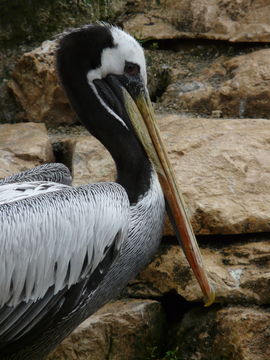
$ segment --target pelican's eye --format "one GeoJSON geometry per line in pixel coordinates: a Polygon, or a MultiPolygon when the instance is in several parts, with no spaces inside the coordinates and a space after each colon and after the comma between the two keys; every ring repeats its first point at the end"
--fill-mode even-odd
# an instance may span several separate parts
{"type": "Polygon", "coordinates": [[[125,73],[131,76],[135,76],[139,74],[140,72],[140,66],[137,64],[131,62],[127,62],[126,60],[124,71],[125,73]]]}

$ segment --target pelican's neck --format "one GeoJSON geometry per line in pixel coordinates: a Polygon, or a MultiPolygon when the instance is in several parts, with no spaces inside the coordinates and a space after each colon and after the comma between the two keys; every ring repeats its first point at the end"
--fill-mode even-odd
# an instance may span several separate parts
{"type": "MultiPolygon", "coordinates": [[[[136,203],[141,195],[142,196],[149,190],[152,173],[152,165],[148,158],[144,149],[137,137],[133,129],[128,127],[124,121],[105,103],[97,93],[94,84],[88,83],[88,100],[89,108],[85,107],[85,114],[80,116],[86,127],[108,150],[115,161],[117,173],[116,181],[125,188],[131,204],[136,203]],[[83,120],[88,112],[87,120],[83,120]]],[[[123,107],[123,116],[128,116],[123,107]]]]}
{"type": "Polygon", "coordinates": [[[137,203],[138,199],[142,196],[149,191],[150,187],[152,172],[152,166],[145,154],[138,148],[134,146],[132,150],[128,149],[120,155],[119,153],[115,154],[112,154],[116,164],[117,174],[116,182],[123,186],[127,192],[131,204],[137,203]]]}
{"type": "MultiPolygon", "coordinates": [[[[98,68],[101,64],[101,56],[103,48],[114,47],[109,29],[105,35],[104,28],[102,33],[106,40],[106,44],[94,46],[93,39],[97,39],[98,42],[99,37],[91,37],[90,46],[86,46],[84,37],[78,32],[71,33],[67,40],[63,40],[57,55],[57,62],[58,74],[66,93],[73,108],[81,121],[88,130],[94,136],[105,146],[112,156],[116,164],[117,172],[117,182],[123,186],[127,192],[129,199],[132,204],[137,202],[140,196],[144,195],[149,190],[150,184],[152,166],[143,148],[132,129],[125,125],[125,122],[121,120],[120,116],[115,116],[113,110],[105,103],[97,92],[94,82],[88,80],[89,67],[93,69],[98,68]]],[[[117,104],[122,109],[121,99],[116,97],[114,105],[114,100],[111,101],[111,107],[117,104]]],[[[97,28],[91,28],[91,31],[97,31],[97,35],[99,34],[97,28]]],[[[123,108],[122,116],[128,116],[123,108]]]]}
{"type": "Polygon", "coordinates": [[[94,107],[99,110],[99,120],[97,117],[90,126],[89,130],[108,150],[115,161],[117,173],[116,181],[126,189],[131,205],[137,202],[140,196],[142,196],[149,190],[150,186],[152,170],[152,166],[142,145],[135,133],[130,122],[128,127],[129,119],[123,104],[124,100],[120,101],[122,105],[122,118],[115,114],[111,108],[94,95],[91,105],[95,104],[94,107]],[[99,125],[96,129],[95,124],[98,123],[99,125]],[[106,125],[102,127],[101,122],[106,125]]]}
{"type": "Polygon", "coordinates": [[[65,90],[74,109],[81,121],[91,134],[97,138],[106,148],[109,151],[115,162],[117,171],[117,176],[116,181],[124,187],[127,192],[131,204],[136,203],[140,196],[144,195],[149,190],[152,170],[152,166],[141,144],[137,138],[133,130],[126,127],[108,110],[96,95],[92,88],[84,77],[77,74],[76,81],[71,81],[72,87],[70,92],[68,84],[64,84],[65,90]],[[76,89],[72,89],[76,83],[76,89]]]}

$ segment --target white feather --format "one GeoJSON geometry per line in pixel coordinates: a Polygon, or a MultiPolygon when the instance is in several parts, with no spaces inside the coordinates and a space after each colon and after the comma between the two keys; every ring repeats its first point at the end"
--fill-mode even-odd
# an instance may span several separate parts
{"type": "Polygon", "coordinates": [[[130,62],[139,65],[142,78],[146,88],[147,83],[146,64],[143,50],[139,43],[130,35],[117,27],[109,27],[113,38],[114,47],[104,48],[101,55],[101,64],[98,68],[90,70],[87,74],[87,79],[88,83],[103,107],[121,123],[124,127],[128,129],[125,123],[103,100],[99,95],[93,81],[97,79],[103,79],[109,74],[114,74],[119,75],[124,74],[124,70],[126,62],[130,62]]]}
{"type": "Polygon", "coordinates": [[[0,226],[1,230],[0,241],[0,307],[4,305],[16,306],[20,301],[36,300],[43,297],[48,289],[53,285],[55,294],[66,286],[70,287],[89,273],[82,273],[82,267],[87,253],[88,257],[87,269],[92,273],[105,256],[104,252],[107,247],[111,245],[118,233],[122,234],[119,238],[118,249],[127,235],[129,220],[129,203],[126,192],[120,185],[112,183],[100,183],[76,188],[65,187],[58,191],[48,193],[14,202],[0,205],[0,226]]]}
{"type": "Polygon", "coordinates": [[[111,27],[110,29],[113,39],[114,47],[110,47],[102,49],[101,62],[101,66],[88,72],[87,75],[88,82],[91,83],[96,79],[100,79],[104,78],[109,74],[113,74],[120,75],[124,73],[125,64],[127,60],[127,62],[131,62],[140,66],[140,72],[144,83],[146,88],[147,83],[146,64],[143,50],[139,43],[131,36],[127,33],[120,29],[116,27],[111,27]]]}
{"type": "Polygon", "coordinates": [[[129,129],[123,120],[106,104],[100,95],[99,95],[97,90],[96,87],[93,82],[89,82],[89,84],[96,96],[99,100],[101,104],[106,110],[107,111],[112,115],[128,130],[130,130],[129,129]]]}
{"type": "Polygon", "coordinates": [[[70,186],[62,184],[52,182],[42,181],[35,181],[31,182],[22,183],[24,182],[5,184],[0,186],[0,204],[10,203],[15,201],[24,199],[30,197],[39,195],[50,192],[62,190],[70,187],[70,186]]]}

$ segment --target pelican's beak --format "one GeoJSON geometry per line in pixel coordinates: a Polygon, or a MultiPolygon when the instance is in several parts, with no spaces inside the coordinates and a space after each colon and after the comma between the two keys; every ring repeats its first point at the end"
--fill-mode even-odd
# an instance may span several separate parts
{"type": "Polygon", "coordinates": [[[129,114],[130,119],[138,136],[155,167],[163,190],[168,208],[168,212],[170,216],[177,236],[183,247],[187,259],[198,281],[205,298],[205,306],[211,305],[215,299],[215,292],[209,281],[203,262],[201,254],[191,225],[186,211],[184,201],[180,191],[177,185],[176,179],[173,170],[171,166],[154,117],[154,113],[148,92],[143,93],[141,92],[136,96],[132,98],[126,89],[123,88],[125,102],[125,106],[129,114]]]}

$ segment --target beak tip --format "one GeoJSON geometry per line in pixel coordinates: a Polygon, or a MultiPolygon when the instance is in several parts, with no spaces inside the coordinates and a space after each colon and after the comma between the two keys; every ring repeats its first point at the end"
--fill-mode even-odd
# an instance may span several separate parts
{"type": "Polygon", "coordinates": [[[215,299],[215,291],[213,287],[214,286],[211,286],[210,291],[207,295],[208,295],[207,299],[204,305],[206,307],[208,307],[214,303],[215,299]]]}

